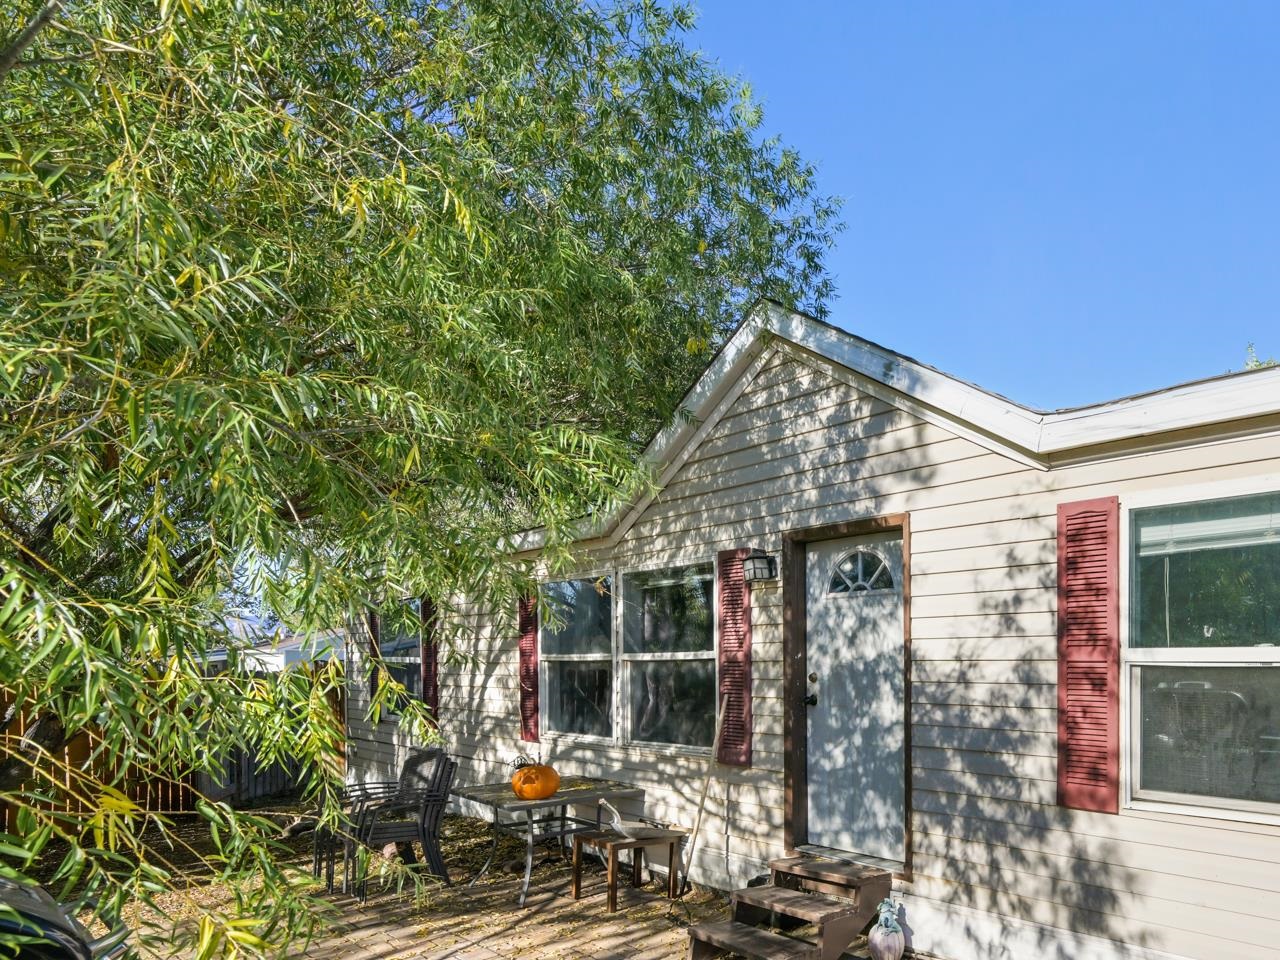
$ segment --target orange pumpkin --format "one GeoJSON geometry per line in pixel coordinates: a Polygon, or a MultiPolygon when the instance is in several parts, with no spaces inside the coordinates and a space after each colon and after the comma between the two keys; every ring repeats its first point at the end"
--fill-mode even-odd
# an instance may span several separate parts
{"type": "Polygon", "coordinates": [[[550,797],[558,790],[560,783],[560,776],[550,765],[531,764],[517,768],[511,780],[513,790],[517,797],[524,800],[540,800],[550,797]]]}

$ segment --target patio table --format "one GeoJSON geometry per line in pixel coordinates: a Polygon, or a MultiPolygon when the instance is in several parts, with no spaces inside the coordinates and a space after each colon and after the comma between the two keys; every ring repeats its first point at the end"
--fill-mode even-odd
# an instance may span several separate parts
{"type": "Polygon", "coordinates": [[[526,844],[524,877],[519,899],[519,907],[525,906],[531,877],[536,846],[540,843],[554,841],[561,846],[577,832],[601,830],[601,814],[598,801],[643,798],[643,789],[615,781],[586,777],[564,777],[557,793],[543,800],[523,800],[515,797],[510,781],[453,788],[452,795],[488,808],[491,812],[492,843],[487,859],[470,883],[475,884],[488,870],[494,857],[500,835],[505,834],[523,838],[526,844]],[[597,804],[594,817],[590,819],[568,815],[569,806],[597,804]]]}

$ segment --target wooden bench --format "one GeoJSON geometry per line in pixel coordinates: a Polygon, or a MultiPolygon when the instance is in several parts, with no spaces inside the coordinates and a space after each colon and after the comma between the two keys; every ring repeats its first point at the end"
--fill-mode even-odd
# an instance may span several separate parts
{"type": "Polygon", "coordinates": [[[617,912],[618,853],[625,850],[632,850],[632,887],[639,887],[645,847],[666,845],[668,850],[668,897],[675,900],[678,895],[680,871],[679,844],[687,834],[686,830],[670,829],[649,837],[631,839],[612,831],[593,831],[577,833],[573,838],[572,871],[572,896],[575,901],[581,898],[581,874],[582,848],[586,846],[599,850],[606,860],[607,896],[607,912],[617,912]]]}

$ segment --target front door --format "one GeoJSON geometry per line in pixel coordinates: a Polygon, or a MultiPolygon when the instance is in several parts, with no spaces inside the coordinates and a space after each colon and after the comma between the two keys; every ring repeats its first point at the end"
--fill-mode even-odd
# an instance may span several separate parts
{"type": "Polygon", "coordinates": [[[898,862],[905,860],[903,552],[901,534],[891,533],[809,543],[806,548],[807,763],[808,844],[898,862]]]}

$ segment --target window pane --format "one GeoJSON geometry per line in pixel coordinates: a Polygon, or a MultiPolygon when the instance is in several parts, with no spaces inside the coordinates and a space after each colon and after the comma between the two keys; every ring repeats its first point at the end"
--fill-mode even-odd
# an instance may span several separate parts
{"type": "Polygon", "coordinates": [[[712,659],[677,661],[633,661],[628,664],[632,740],[709,747],[713,744],[715,719],[715,665],[712,659]]]}
{"type": "Polygon", "coordinates": [[[379,618],[379,650],[383,658],[420,658],[421,633],[419,627],[406,625],[403,621],[395,621],[385,618],[379,618]]]}
{"type": "Polygon", "coordinates": [[[606,577],[597,579],[572,580],[546,584],[542,588],[542,595],[547,607],[542,627],[542,653],[549,654],[611,653],[612,597],[610,579],[606,577]]]}
{"type": "Polygon", "coordinates": [[[421,687],[421,662],[406,663],[398,662],[387,662],[386,667],[391,677],[404,686],[411,697],[420,699],[422,694],[421,687]]]}
{"type": "Polygon", "coordinates": [[[547,719],[551,730],[562,732],[595,735],[605,737],[612,737],[612,697],[611,666],[609,661],[549,661],[547,665],[548,697],[547,719]]]}
{"type": "Polygon", "coordinates": [[[713,567],[710,563],[691,566],[625,574],[623,578],[623,616],[624,652],[631,653],[694,652],[714,650],[713,567]]]}
{"type": "Polygon", "coordinates": [[[1280,667],[1186,667],[1144,666],[1138,669],[1141,703],[1140,734],[1140,789],[1228,799],[1280,803],[1280,667]]]}
{"type": "Polygon", "coordinates": [[[1184,647],[1265,646],[1280,644],[1280,493],[1134,511],[1132,525],[1132,645],[1136,647],[1184,647]]]}
{"type": "MultiPolygon", "coordinates": [[[[408,600],[383,608],[377,615],[378,648],[388,674],[407,689],[409,697],[421,698],[421,648],[422,630],[419,601],[408,600]]],[[[377,673],[371,675],[371,683],[377,684],[377,673]]]]}

